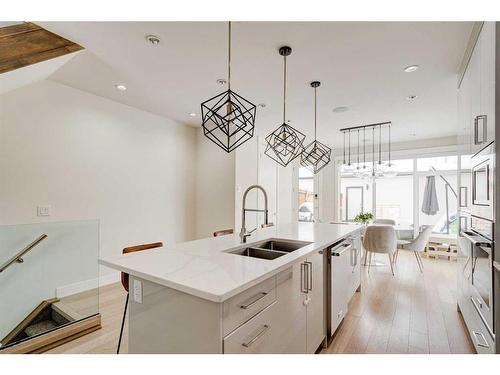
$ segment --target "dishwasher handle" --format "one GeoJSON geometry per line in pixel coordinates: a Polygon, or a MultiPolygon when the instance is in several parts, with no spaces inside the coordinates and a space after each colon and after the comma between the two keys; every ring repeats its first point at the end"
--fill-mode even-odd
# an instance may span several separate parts
{"type": "Polygon", "coordinates": [[[334,256],[340,256],[347,251],[348,251],[354,246],[350,243],[344,242],[342,244],[332,248],[332,251],[331,255],[334,256]]]}

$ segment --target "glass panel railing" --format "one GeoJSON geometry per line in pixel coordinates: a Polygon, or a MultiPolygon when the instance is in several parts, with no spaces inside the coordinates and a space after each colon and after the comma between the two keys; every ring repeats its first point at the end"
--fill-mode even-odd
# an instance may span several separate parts
{"type": "Polygon", "coordinates": [[[46,223],[0,226],[0,349],[2,349],[92,316],[98,314],[98,279],[99,225],[98,221],[75,221],[71,222],[46,223]]]}

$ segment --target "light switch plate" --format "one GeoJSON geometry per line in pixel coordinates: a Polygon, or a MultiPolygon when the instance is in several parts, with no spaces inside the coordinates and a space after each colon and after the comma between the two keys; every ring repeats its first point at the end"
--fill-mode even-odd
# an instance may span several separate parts
{"type": "Polygon", "coordinates": [[[37,216],[50,216],[51,214],[51,206],[49,205],[40,205],[38,206],[37,207],[37,216]]]}
{"type": "Polygon", "coordinates": [[[142,290],[142,282],[134,279],[133,282],[133,298],[134,302],[142,304],[143,295],[142,290]]]}

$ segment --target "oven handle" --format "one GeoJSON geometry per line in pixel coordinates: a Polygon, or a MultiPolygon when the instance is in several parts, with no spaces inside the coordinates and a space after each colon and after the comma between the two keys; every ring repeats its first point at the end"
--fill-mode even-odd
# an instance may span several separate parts
{"type": "Polygon", "coordinates": [[[460,232],[460,235],[468,240],[475,246],[483,247],[487,248],[491,248],[492,246],[491,242],[486,240],[480,241],[479,241],[475,238],[474,237],[469,235],[465,232],[460,232]]]}

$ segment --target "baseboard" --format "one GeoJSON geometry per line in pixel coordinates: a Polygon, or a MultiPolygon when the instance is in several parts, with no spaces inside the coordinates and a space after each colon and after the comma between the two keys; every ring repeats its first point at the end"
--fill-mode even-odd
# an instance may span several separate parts
{"type": "Polygon", "coordinates": [[[71,295],[87,291],[93,289],[114,283],[119,282],[120,278],[120,272],[114,272],[99,277],[82,281],[75,283],[57,287],[55,292],[57,298],[62,298],[71,295]]]}

